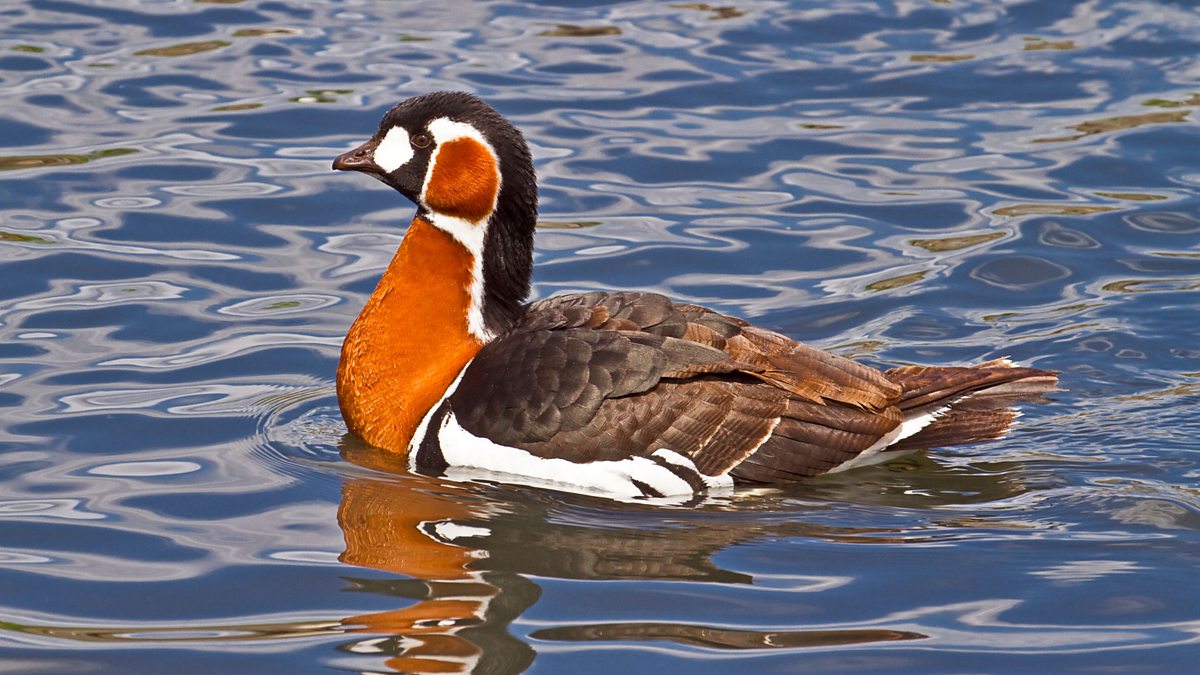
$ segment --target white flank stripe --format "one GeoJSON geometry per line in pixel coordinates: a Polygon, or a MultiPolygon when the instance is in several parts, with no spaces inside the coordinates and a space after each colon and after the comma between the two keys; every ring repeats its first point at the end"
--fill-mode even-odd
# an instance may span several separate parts
{"type": "MultiPolygon", "coordinates": [[[[505,483],[556,489],[564,491],[623,500],[656,501],[643,499],[643,492],[631,481],[636,480],[665,496],[663,503],[682,502],[696,494],[691,485],[652,459],[639,457],[616,461],[593,462],[583,465],[557,458],[539,458],[519,449],[500,445],[472,434],[460,426],[451,410],[437,432],[443,456],[448,465],[445,477],[453,481],[492,480],[505,483]]],[[[711,476],[700,473],[690,458],[663,447],[652,454],[667,462],[698,474],[712,496],[733,491],[733,480],[729,475],[711,476]]],[[[434,413],[456,391],[470,362],[468,362],[440,398],[422,418],[408,448],[408,469],[418,474],[416,463],[418,450],[427,433],[434,413]]]]}
{"type": "Polygon", "coordinates": [[[701,473],[690,458],[667,448],[661,448],[650,454],[660,458],[666,462],[686,469],[696,473],[705,484],[710,493],[721,493],[733,490],[733,478],[727,474],[712,476],[701,473]]]}
{"type": "Polygon", "coordinates": [[[772,435],[782,420],[782,417],[776,417],[772,423],[769,426],[766,432],[759,440],[751,450],[745,454],[745,457],[749,457],[759,449],[772,435]]]}
{"type": "Polygon", "coordinates": [[[861,452],[853,458],[831,469],[827,473],[839,472],[854,468],[878,463],[887,459],[885,452],[887,448],[899,441],[914,435],[932,423],[949,409],[948,405],[924,414],[905,420],[893,430],[881,438],[874,444],[861,452]]]}
{"type": "Polygon", "coordinates": [[[374,151],[372,158],[375,164],[387,173],[390,173],[409,161],[414,155],[407,130],[399,126],[392,126],[374,151]]]}
{"type": "MultiPolygon", "coordinates": [[[[519,449],[497,444],[488,439],[475,436],[462,427],[451,412],[443,421],[438,435],[443,456],[450,467],[485,470],[495,480],[503,476],[502,482],[559,489],[565,491],[621,499],[636,499],[644,495],[635,480],[666,496],[691,496],[695,493],[690,485],[670,470],[647,457],[636,457],[619,460],[590,462],[584,465],[559,458],[541,458],[519,449]]],[[[446,476],[454,480],[490,477],[470,472],[447,470],[446,476]]]]}
{"type": "Polygon", "coordinates": [[[417,473],[416,462],[418,448],[428,432],[428,427],[434,413],[455,391],[460,383],[466,370],[470,365],[473,359],[463,367],[438,401],[425,413],[416,430],[410,442],[408,449],[408,467],[410,471],[417,473]]]}

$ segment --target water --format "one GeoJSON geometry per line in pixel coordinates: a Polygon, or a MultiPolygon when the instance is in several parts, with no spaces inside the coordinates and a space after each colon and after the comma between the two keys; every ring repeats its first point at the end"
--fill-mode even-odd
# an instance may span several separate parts
{"type": "Polygon", "coordinates": [[[22,0],[0,6],[0,604],[0,659],[10,672],[444,671],[574,673],[636,672],[1190,670],[1200,638],[1200,444],[1200,301],[1200,13],[1191,2],[919,1],[752,3],[567,3],[105,2],[22,0]],[[481,93],[528,133],[544,195],[535,293],[602,288],[652,289],[737,314],[810,343],[879,364],[966,363],[1001,356],[1061,372],[1065,391],[1026,413],[1010,438],[680,510],[624,505],[530,489],[453,483],[388,472],[387,459],[346,439],[331,385],[341,339],[399,240],[412,207],[373,181],[329,171],[330,158],[368,136],[385,108],[406,95],[452,87],[481,93]]]}

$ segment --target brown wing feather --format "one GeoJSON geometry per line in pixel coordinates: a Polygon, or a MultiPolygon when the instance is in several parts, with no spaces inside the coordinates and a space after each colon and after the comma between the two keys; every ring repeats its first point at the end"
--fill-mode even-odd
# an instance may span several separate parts
{"type": "Polygon", "coordinates": [[[886,375],[906,389],[898,407],[910,411],[948,405],[948,409],[932,424],[913,436],[899,442],[893,447],[897,452],[990,440],[1003,436],[1018,416],[1011,406],[1017,403],[1044,400],[1044,394],[1056,390],[1057,375],[1054,371],[1015,367],[1004,358],[967,368],[910,366],[889,370],[886,375]]]}
{"type": "Polygon", "coordinates": [[[763,446],[781,454],[777,469],[795,477],[811,475],[837,458],[849,459],[899,424],[900,414],[887,403],[899,397],[900,389],[870,368],[808,348],[777,334],[751,327],[744,321],[691,305],[675,305],[659,294],[589,293],[554,297],[531,305],[523,320],[510,333],[488,344],[476,357],[450,401],[458,421],[470,432],[542,457],[557,457],[581,462],[646,455],[665,447],[692,458],[700,471],[711,476],[726,473],[763,446]]]}
{"type": "Polygon", "coordinates": [[[638,331],[685,340],[724,351],[738,364],[740,370],[804,399],[816,402],[836,401],[878,410],[895,404],[902,390],[877,370],[842,357],[809,347],[777,333],[754,327],[743,320],[691,304],[674,304],[666,297],[658,294],[625,292],[615,293],[595,292],[558,296],[531,305],[529,317],[538,317],[544,313],[577,312],[575,323],[562,323],[562,327],[585,326],[601,330],[638,331]]]}
{"type": "MultiPolygon", "coordinates": [[[[469,432],[541,456],[583,462],[645,456],[663,447],[690,457],[702,473],[758,482],[792,481],[826,472],[871,447],[896,429],[906,415],[955,403],[968,394],[992,387],[1040,386],[1055,379],[1052,372],[1011,367],[1000,360],[972,368],[898,368],[885,373],[698,306],[672,303],[662,295],[634,293],[586,293],[558,296],[532,304],[512,331],[485,346],[468,368],[450,403],[458,420],[469,432]]],[[[944,433],[929,433],[927,439],[949,439],[944,433]]],[[[951,433],[962,429],[949,423],[940,429],[951,433]]],[[[987,434],[980,421],[975,436],[987,434]]]]}
{"type": "Polygon", "coordinates": [[[902,388],[903,392],[896,404],[903,410],[910,411],[941,405],[972,392],[1006,386],[1011,391],[1014,387],[1040,393],[1053,389],[1057,376],[1053,371],[1015,367],[1003,360],[997,360],[971,367],[944,367],[908,366],[891,369],[885,373],[887,378],[902,388]]]}

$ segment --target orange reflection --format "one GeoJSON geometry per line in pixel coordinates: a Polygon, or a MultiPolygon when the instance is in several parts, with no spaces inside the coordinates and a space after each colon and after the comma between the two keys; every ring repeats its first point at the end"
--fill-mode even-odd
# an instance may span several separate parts
{"type": "Polygon", "coordinates": [[[394,573],[423,581],[424,595],[414,604],[400,609],[346,618],[348,632],[382,634],[394,637],[371,648],[393,653],[384,664],[395,671],[417,673],[452,673],[473,671],[483,655],[481,647],[461,632],[487,623],[486,611],[500,589],[484,579],[481,572],[470,569],[470,564],[486,553],[454,542],[456,535],[484,530],[465,529],[456,523],[477,520],[482,510],[468,495],[432,480],[348,480],[344,485],[337,518],[345,539],[345,552],[339,557],[345,563],[394,573]]]}

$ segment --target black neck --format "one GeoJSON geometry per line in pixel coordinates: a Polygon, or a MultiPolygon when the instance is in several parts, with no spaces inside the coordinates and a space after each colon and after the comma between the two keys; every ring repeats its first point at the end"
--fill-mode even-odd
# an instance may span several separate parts
{"type": "Polygon", "coordinates": [[[486,328],[495,335],[505,333],[522,313],[529,292],[532,275],[534,235],[536,229],[538,200],[535,174],[530,153],[520,133],[509,126],[512,134],[495,140],[500,151],[501,187],[496,209],[490,219],[484,247],[485,255],[483,263],[484,281],[483,314],[486,328]]]}

